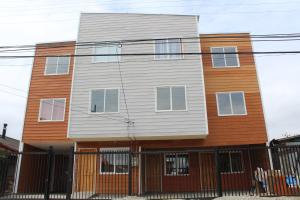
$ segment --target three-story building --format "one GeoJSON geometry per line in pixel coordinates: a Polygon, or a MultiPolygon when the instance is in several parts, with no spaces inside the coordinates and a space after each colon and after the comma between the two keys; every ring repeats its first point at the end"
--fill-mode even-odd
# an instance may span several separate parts
{"type": "MultiPolygon", "coordinates": [[[[57,151],[64,151],[73,145],[76,152],[105,152],[128,151],[137,152],[154,151],[181,151],[189,149],[205,149],[230,147],[263,146],[267,140],[267,136],[259,87],[254,59],[249,34],[204,34],[199,37],[198,16],[179,15],[130,14],[108,13],[82,13],[80,21],[78,37],[76,42],[37,45],[36,54],[45,57],[36,57],[34,62],[22,140],[24,145],[23,151],[47,150],[50,145],[57,151]]],[[[148,156],[144,155],[136,158],[133,173],[135,186],[133,190],[137,193],[150,192],[175,192],[179,190],[197,190],[188,184],[178,187],[178,183],[196,180],[204,188],[209,188],[212,183],[201,172],[202,167],[213,168],[214,162],[202,162],[206,159],[213,160],[215,155],[192,153],[165,153],[148,156]]],[[[129,172],[127,166],[129,161],[127,155],[120,153],[113,156],[90,156],[87,160],[77,159],[75,163],[75,182],[74,191],[91,191],[101,194],[103,182],[109,182],[110,191],[125,190],[129,172]],[[114,176],[118,176],[124,183],[116,183],[114,176]],[[90,165],[83,164],[88,161],[90,165]]],[[[242,150],[233,152],[220,154],[223,176],[239,178],[243,181],[252,173],[248,162],[249,152],[242,150]]],[[[26,178],[29,168],[30,158],[24,158],[21,165],[19,190],[25,190],[26,178]]]]}

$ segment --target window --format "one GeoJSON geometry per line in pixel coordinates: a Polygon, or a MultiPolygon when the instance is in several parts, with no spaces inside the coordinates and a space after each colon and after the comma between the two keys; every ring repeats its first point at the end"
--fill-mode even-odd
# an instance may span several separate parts
{"type": "Polygon", "coordinates": [[[189,173],[189,159],[188,154],[177,153],[174,153],[170,154],[166,154],[165,157],[165,174],[168,175],[188,175],[189,173]]]}
{"type": "Polygon", "coordinates": [[[186,110],[186,101],[185,86],[175,86],[171,87],[157,87],[156,96],[156,110],[159,111],[171,111],[182,110],[186,110]]]}
{"type": "Polygon", "coordinates": [[[46,65],[44,74],[47,75],[53,75],[68,74],[70,61],[70,57],[66,56],[60,56],[58,57],[47,57],[46,60],[46,65]]]}
{"type": "MultiPolygon", "coordinates": [[[[121,54],[121,46],[119,45],[102,45],[100,46],[95,46],[94,49],[94,54],[121,54]]],[[[120,61],[120,56],[94,56],[93,58],[93,62],[115,62],[120,61]]]]}
{"type": "Polygon", "coordinates": [[[220,162],[221,172],[226,173],[232,173],[243,172],[243,166],[242,153],[240,152],[227,152],[225,153],[221,153],[219,154],[220,162]]]}
{"type": "Polygon", "coordinates": [[[41,100],[40,101],[40,108],[39,117],[39,121],[62,121],[64,120],[65,106],[65,99],[43,99],[41,100]]]}
{"type": "Polygon", "coordinates": [[[93,113],[116,112],[120,111],[119,110],[119,90],[117,89],[97,89],[91,91],[91,103],[90,112],[93,113]]]}
{"type": "Polygon", "coordinates": [[[129,153],[129,148],[102,148],[104,149],[100,149],[100,172],[103,173],[116,173],[114,174],[121,173],[128,173],[128,168],[129,156],[128,151],[129,153]]]}
{"type": "Polygon", "coordinates": [[[217,98],[218,115],[220,116],[233,115],[246,115],[246,108],[244,94],[243,92],[222,92],[216,94],[217,98]]]}
{"type": "Polygon", "coordinates": [[[238,54],[223,54],[226,53],[237,53],[237,48],[235,47],[214,47],[210,49],[212,53],[220,53],[218,54],[212,54],[212,57],[213,65],[215,68],[234,67],[239,67],[239,65],[238,54]]]}
{"type": "Polygon", "coordinates": [[[182,58],[181,54],[180,54],[182,51],[181,39],[166,39],[162,40],[155,40],[155,54],[155,59],[178,59],[182,58]],[[177,55],[156,55],[157,54],[170,54],[172,53],[180,53],[177,55]]]}

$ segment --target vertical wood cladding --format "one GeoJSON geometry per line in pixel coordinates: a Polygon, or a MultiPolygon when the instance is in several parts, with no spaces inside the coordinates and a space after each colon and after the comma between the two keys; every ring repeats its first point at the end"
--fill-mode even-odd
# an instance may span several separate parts
{"type": "MultiPolygon", "coordinates": [[[[240,67],[234,68],[213,68],[212,63],[211,55],[207,54],[202,55],[203,64],[205,87],[207,106],[209,133],[208,137],[200,143],[204,146],[239,145],[246,144],[254,144],[265,143],[267,139],[266,129],[262,106],[261,96],[259,88],[254,59],[253,54],[239,54],[240,67]],[[218,116],[215,92],[226,92],[228,91],[244,91],[247,111],[247,115],[241,116],[218,116]]],[[[201,45],[201,52],[210,53],[210,48],[215,47],[236,46],[239,52],[252,52],[252,46],[249,34],[208,34],[200,35],[201,45]]]]}
{"type": "Polygon", "coordinates": [[[68,123],[69,103],[72,79],[73,68],[73,64],[74,60],[72,56],[70,60],[69,70],[69,74],[59,75],[51,75],[45,76],[44,73],[47,55],[69,55],[74,54],[75,42],[61,42],[63,43],[39,44],[37,45],[35,55],[38,56],[46,56],[44,57],[36,57],[33,64],[32,75],[31,79],[27,105],[25,119],[23,135],[23,142],[27,143],[31,142],[44,141],[66,141],[68,123]],[[43,98],[66,98],[66,107],[64,115],[64,121],[58,122],[38,122],[40,101],[43,98]]]}

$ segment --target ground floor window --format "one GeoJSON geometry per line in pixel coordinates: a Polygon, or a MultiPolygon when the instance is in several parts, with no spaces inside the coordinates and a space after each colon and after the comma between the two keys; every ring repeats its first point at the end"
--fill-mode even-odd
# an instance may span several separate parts
{"type": "Polygon", "coordinates": [[[222,152],[224,153],[220,153],[220,162],[221,172],[226,173],[232,173],[243,172],[243,165],[242,152],[222,152]]]}
{"type": "Polygon", "coordinates": [[[100,173],[112,173],[116,174],[123,173],[128,173],[128,166],[129,156],[128,151],[129,153],[129,148],[101,148],[100,151],[100,173]]]}
{"type": "Polygon", "coordinates": [[[165,175],[188,175],[189,173],[189,157],[187,153],[171,153],[169,154],[165,154],[165,175]]]}

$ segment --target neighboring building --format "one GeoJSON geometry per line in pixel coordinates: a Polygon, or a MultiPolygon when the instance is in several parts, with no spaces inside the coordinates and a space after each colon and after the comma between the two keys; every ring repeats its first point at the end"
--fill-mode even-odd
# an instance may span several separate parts
{"type": "Polygon", "coordinates": [[[15,172],[17,161],[17,157],[18,157],[17,153],[19,150],[19,145],[20,141],[16,139],[6,136],[5,133],[4,134],[0,136],[0,195],[4,192],[12,192],[13,188],[15,172]]]}
{"type": "Polygon", "coordinates": [[[0,138],[0,154],[5,152],[5,153],[9,152],[7,153],[15,153],[19,151],[19,145],[20,141],[16,139],[9,137],[5,136],[5,138],[1,137],[0,138]]]}
{"type": "MultiPolygon", "coordinates": [[[[249,34],[203,34],[198,40],[198,16],[178,15],[130,14],[109,14],[85,13],[81,15],[77,43],[98,43],[92,47],[78,45],[74,42],[43,44],[36,45],[36,55],[62,55],[58,57],[36,57],[33,66],[22,141],[24,145],[23,151],[41,151],[53,146],[55,151],[63,152],[74,146],[77,152],[100,152],[129,150],[136,151],[183,150],[195,148],[211,148],[265,146],[267,138],[264,116],[253,54],[205,54],[201,56],[196,54],[180,55],[189,52],[219,53],[226,52],[252,52],[252,47],[249,34]],[[128,54],[143,53],[151,55],[124,56],[63,57],[65,55],[71,55],[75,53],[79,55],[90,54],[128,54]],[[125,40],[141,40],[133,45],[125,40]],[[176,53],[173,55],[152,55],[151,54],[176,53]],[[106,41],[120,41],[112,43],[106,41]],[[235,37],[239,37],[238,42],[235,37]]],[[[141,165],[136,168],[134,175],[140,187],[132,189],[137,193],[148,192],[172,192],[188,190],[190,186],[186,185],[182,188],[177,188],[175,183],[194,179],[192,175],[199,175],[202,166],[213,168],[214,162],[200,163],[203,158],[214,160],[214,155],[190,153],[188,154],[166,154],[162,156],[146,156],[138,158],[141,165]],[[154,177],[160,177],[159,182],[153,184],[154,177]],[[158,169],[154,175],[149,173],[151,169],[158,169]],[[176,167],[178,162],[182,163],[182,168],[176,167]]],[[[90,191],[101,193],[100,183],[111,179],[113,174],[122,174],[122,181],[127,179],[128,171],[126,155],[119,154],[120,158],[110,158],[90,156],[88,161],[94,165],[85,165],[83,159],[76,159],[75,181],[74,191],[90,191]],[[91,176],[83,187],[83,176],[91,176]],[[79,169],[89,174],[79,173],[79,169]],[[105,173],[110,172],[109,178],[105,173]]],[[[252,174],[248,161],[249,153],[242,150],[225,154],[220,154],[223,176],[229,178],[233,176],[243,181],[252,174]]],[[[30,158],[24,158],[21,165],[19,191],[26,191],[26,181],[30,173],[30,158]]],[[[211,181],[202,180],[201,187],[208,188],[211,181]]],[[[264,156],[257,150],[257,157],[264,156]]],[[[116,185],[109,186],[114,192],[116,185]]],[[[55,165],[54,170],[63,166],[55,165]]],[[[119,188],[126,187],[117,183],[119,188]]]]}
{"type": "Polygon", "coordinates": [[[300,145],[300,135],[293,135],[295,136],[290,136],[277,139],[274,139],[270,141],[270,144],[271,146],[282,145],[290,146],[295,145],[300,145]]]}
{"type": "Polygon", "coordinates": [[[270,146],[273,147],[271,150],[273,168],[279,170],[280,170],[291,176],[293,176],[297,177],[297,184],[300,185],[300,151],[299,147],[296,146],[300,144],[300,135],[293,135],[295,136],[283,137],[285,138],[274,139],[270,141],[270,146]]]}

